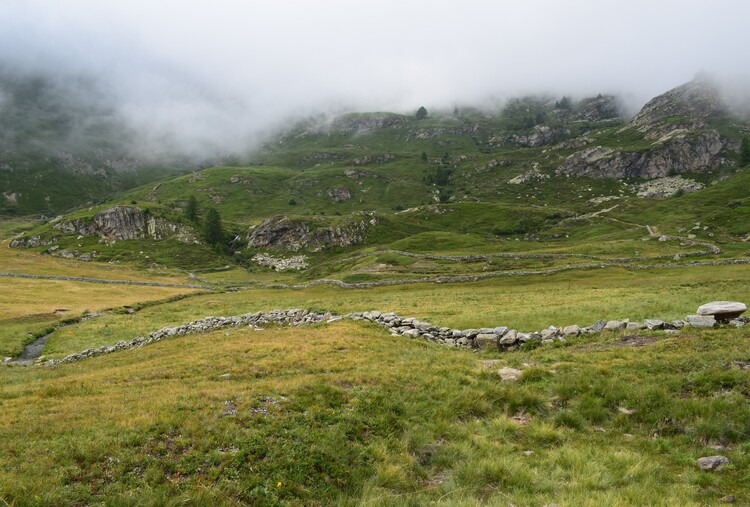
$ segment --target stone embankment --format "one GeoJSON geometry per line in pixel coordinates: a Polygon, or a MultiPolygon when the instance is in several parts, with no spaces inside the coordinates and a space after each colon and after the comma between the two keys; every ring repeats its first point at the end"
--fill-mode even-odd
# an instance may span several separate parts
{"type": "Polygon", "coordinates": [[[352,313],[344,317],[334,315],[329,312],[317,313],[302,309],[291,309],[266,312],[249,313],[237,316],[221,317],[208,317],[174,327],[165,327],[146,336],[136,338],[128,342],[122,341],[114,345],[87,350],[58,359],[52,359],[39,363],[48,366],[79,361],[88,358],[143,346],[168,338],[193,333],[206,332],[228,327],[247,327],[259,329],[266,325],[288,325],[295,326],[336,322],[345,318],[357,321],[368,321],[390,330],[391,335],[422,339],[448,346],[472,349],[513,350],[527,342],[552,343],[581,335],[610,331],[664,330],[674,332],[685,327],[715,327],[718,321],[736,327],[742,327],[750,321],[744,317],[735,317],[728,321],[720,319],[720,314],[704,315],[691,315],[682,320],[666,321],[655,319],[647,319],[642,322],[632,322],[628,320],[599,320],[589,326],[570,325],[560,328],[552,326],[539,331],[523,332],[503,326],[461,330],[438,326],[412,317],[405,318],[393,313],[384,313],[373,311],[352,313]]]}

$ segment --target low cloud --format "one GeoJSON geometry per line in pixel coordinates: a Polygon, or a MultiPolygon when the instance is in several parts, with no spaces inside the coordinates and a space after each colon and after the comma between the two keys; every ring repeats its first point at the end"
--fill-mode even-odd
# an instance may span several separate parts
{"type": "Polygon", "coordinates": [[[96,82],[98,92],[136,130],[147,133],[142,142],[150,149],[158,149],[160,143],[173,142],[194,152],[212,149],[234,151],[250,147],[286,118],[334,110],[376,110],[413,111],[418,107],[451,108],[456,104],[493,104],[514,96],[538,93],[579,97],[601,93],[618,93],[631,109],[636,109],[651,97],[688,80],[700,69],[720,76],[748,73],[744,37],[750,6],[745,0],[714,2],[680,0],[616,2],[587,0],[571,3],[553,1],[503,2],[468,0],[464,2],[372,0],[354,2],[342,0],[255,2],[218,1],[194,2],[133,0],[128,2],[5,0],[0,7],[0,60],[13,71],[72,77],[84,75],[96,82]]]}

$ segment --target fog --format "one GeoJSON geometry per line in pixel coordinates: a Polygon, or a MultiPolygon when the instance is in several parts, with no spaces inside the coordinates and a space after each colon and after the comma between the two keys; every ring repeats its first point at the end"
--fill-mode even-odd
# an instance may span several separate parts
{"type": "Polygon", "coordinates": [[[108,101],[130,126],[143,133],[146,145],[170,138],[186,149],[198,151],[213,148],[231,151],[247,148],[291,117],[330,112],[384,110],[410,112],[423,105],[430,109],[451,108],[455,105],[495,106],[510,97],[539,93],[577,97],[608,93],[619,94],[632,113],[653,96],[691,79],[699,71],[729,77],[749,73],[745,30],[750,16],[750,3],[745,0],[616,1],[604,0],[502,2],[498,1],[292,0],[261,1],[93,0],[3,0],[0,4],[0,62],[17,73],[41,73],[63,79],[84,76],[96,81],[100,100],[108,101]]]}

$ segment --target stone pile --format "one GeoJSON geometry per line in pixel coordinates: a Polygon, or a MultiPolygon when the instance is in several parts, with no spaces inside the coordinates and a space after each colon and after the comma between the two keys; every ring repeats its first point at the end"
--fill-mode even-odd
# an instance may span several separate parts
{"type": "Polygon", "coordinates": [[[306,261],[306,256],[302,255],[289,257],[290,258],[279,257],[275,257],[265,253],[259,253],[250,259],[259,265],[266,267],[269,267],[277,271],[290,270],[290,269],[299,270],[307,269],[309,265],[306,261]]]}

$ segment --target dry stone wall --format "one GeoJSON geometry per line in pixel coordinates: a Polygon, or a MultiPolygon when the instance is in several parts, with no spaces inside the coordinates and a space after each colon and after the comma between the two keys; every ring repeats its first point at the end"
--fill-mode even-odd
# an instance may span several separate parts
{"type": "MultiPolygon", "coordinates": [[[[303,309],[290,309],[265,312],[249,313],[237,316],[221,317],[208,317],[174,327],[164,327],[144,337],[138,337],[128,342],[122,341],[114,345],[87,350],[58,359],[53,359],[38,363],[49,366],[79,361],[88,358],[143,346],[171,337],[195,333],[203,333],[229,327],[247,327],[258,329],[268,325],[285,325],[298,326],[334,322],[346,319],[370,322],[390,330],[391,335],[425,340],[447,346],[470,349],[513,350],[528,342],[538,342],[542,344],[549,344],[582,335],[611,330],[657,330],[674,331],[687,326],[702,327],[713,327],[717,324],[712,316],[692,315],[685,319],[668,322],[656,319],[647,319],[642,322],[631,322],[627,320],[599,320],[589,326],[570,325],[562,328],[551,326],[539,331],[523,332],[503,326],[459,330],[440,326],[411,317],[402,317],[394,313],[382,313],[378,311],[357,312],[341,317],[328,312],[318,313],[303,309]]],[[[743,317],[730,320],[728,324],[737,327],[743,327],[749,320],[743,317]]]]}

